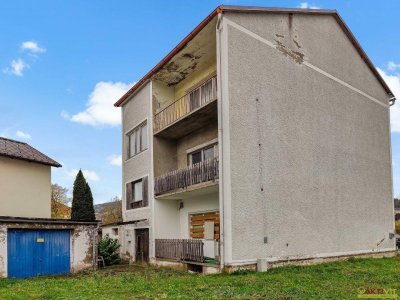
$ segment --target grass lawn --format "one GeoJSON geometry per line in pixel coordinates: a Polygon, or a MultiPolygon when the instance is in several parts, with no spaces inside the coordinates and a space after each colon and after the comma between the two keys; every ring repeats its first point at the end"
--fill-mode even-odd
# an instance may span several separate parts
{"type": "Polygon", "coordinates": [[[240,272],[232,274],[212,275],[206,276],[181,273],[165,269],[147,268],[139,266],[120,266],[104,269],[100,271],[83,273],[75,275],[16,280],[17,279],[0,279],[0,299],[171,299],[316,299],[357,299],[357,288],[388,288],[397,289],[397,294],[400,295],[400,257],[377,259],[352,259],[347,261],[300,267],[284,267],[271,270],[266,273],[240,272]]]}

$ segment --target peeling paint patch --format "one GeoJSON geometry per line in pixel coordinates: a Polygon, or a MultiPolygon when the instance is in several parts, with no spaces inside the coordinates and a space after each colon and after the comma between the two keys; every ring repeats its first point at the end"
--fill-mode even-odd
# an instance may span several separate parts
{"type": "Polygon", "coordinates": [[[286,56],[290,58],[294,61],[299,64],[302,64],[304,61],[304,54],[298,51],[295,51],[288,48],[281,42],[275,39],[276,46],[275,46],[277,50],[281,52],[286,56]]]}
{"type": "Polygon", "coordinates": [[[280,38],[284,38],[284,35],[279,34],[276,34],[275,33],[276,37],[280,38]]]}

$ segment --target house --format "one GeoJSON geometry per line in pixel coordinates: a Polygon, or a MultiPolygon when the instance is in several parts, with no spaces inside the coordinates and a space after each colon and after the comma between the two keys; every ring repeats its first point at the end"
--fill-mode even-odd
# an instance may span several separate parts
{"type": "Polygon", "coordinates": [[[288,263],[309,263],[352,256],[395,255],[389,109],[396,99],[337,12],[333,10],[287,9],[258,7],[220,6],[203,21],[159,63],[116,102],[115,106],[122,108],[122,133],[123,223],[118,227],[124,254],[131,259],[208,273],[241,268],[266,269],[288,263]]]}
{"type": "Polygon", "coordinates": [[[0,277],[10,277],[21,278],[42,275],[62,274],[94,267],[97,263],[95,255],[96,248],[97,222],[74,221],[62,219],[51,219],[51,167],[62,167],[59,163],[48,157],[26,143],[0,137],[0,277]]]}

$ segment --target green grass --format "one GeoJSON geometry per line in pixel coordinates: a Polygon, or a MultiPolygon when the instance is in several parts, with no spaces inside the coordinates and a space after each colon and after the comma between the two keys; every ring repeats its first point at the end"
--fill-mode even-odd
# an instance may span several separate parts
{"type": "Polygon", "coordinates": [[[181,273],[165,269],[147,268],[139,266],[120,266],[95,272],[88,272],[69,276],[47,277],[20,280],[12,279],[6,279],[0,280],[0,299],[171,299],[307,299],[357,299],[357,288],[389,288],[396,289],[400,295],[400,257],[377,259],[352,259],[347,261],[300,267],[295,266],[272,269],[266,273],[242,272],[231,274],[212,275],[206,276],[181,273]]]}

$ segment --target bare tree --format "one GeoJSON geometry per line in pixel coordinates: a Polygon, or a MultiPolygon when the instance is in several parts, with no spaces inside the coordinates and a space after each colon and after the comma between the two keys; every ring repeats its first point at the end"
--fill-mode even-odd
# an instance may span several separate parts
{"type": "Polygon", "coordinates": [[[52,184],[51,187],[51,212],[52,218],[56,218],[69,219],[70,217],[71,210],[69,206],[68,205],[71,201],[71,199],[67,197],[68,189],[57,184],[52,184]]]}
{"type": "Polygon", "coordinates": [[[68,189],[57,184],[53,184],[51,185],[52,191],[51,196],[51,200],[56,201],[65,205],[68,205],[70,202],[72,200],[67,197],[68,189]]]}

